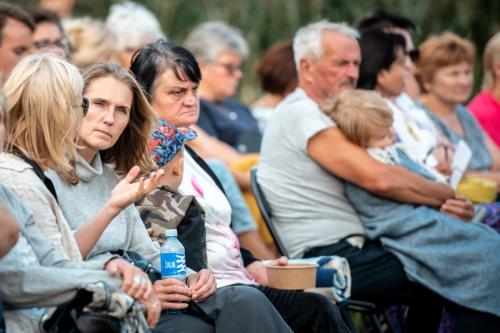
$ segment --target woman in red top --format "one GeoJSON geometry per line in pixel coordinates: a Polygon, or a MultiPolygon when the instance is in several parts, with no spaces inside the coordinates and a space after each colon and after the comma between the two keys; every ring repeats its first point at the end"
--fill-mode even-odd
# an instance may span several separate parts
{"type": "Polygon", "coordinates": [[[483,56],[483,62],[484,76],[483,80],[482,91],[472,99],[468,107],[474,115],[482,127],[489,135],[496,145],[500,147],[500,31],[489,40],[485,48],[483,56]]]}

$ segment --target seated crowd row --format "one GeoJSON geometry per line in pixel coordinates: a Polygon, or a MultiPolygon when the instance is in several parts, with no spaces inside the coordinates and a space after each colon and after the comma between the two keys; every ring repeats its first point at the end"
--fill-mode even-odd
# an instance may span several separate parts
{"type": "MultiPolygon", "coordinates": [[[[500,294],[495,282],[500,276],[498,203],[473,203],[449,187],[457,168],[460,140],[472,156],[465,175],[482,179],[485,188],[497,193],[500,165],[500,151],[463,104],[472,90],[473,44],[449,32],[428,38],[418,49],[418,61],[411,40],[412,22],[381,11],[360,22],[358,31],[344,24],[319,21],[299,29],[292,42],[282,42],[269,50],[258,69],[267,93],[256,104],[255,115],[262,115],[260,124],[247,107],[232,99],[241,77],[241,63],[249,51],[239,31],[220,22],[204,23],[189,35],[184,47],[166,41],[159,35],[141,45],[120,65],[109,62],[80,65],[81,71],[66,58],[65,43],[32,43],[41,50],[3,68],[5,103],[1,115],[6,124],[4,151],[0,156],[2,230],[7,254],[0,260],[0,294],[8,306],[4,312],[8,330],[36,332],[39,320],[49,307],[65,304],[83,286],[102,281],[132,304],[134,299],[145,306],[147,323],[154,332],[185,331],[244,331],[349,332],[357,330],[343,307],[318,294],[268,288],[264,264],[256,258],[277,258],[259,239],[255,224],[238,188],[249,189],[249,168],[245,164],[258,164],[258,179],[273,210],[273,221],[291,257],[338,255],[348,259],[352,276],[352,297],[385,305],[395,304],[409,306],[405,324],[409,332],[437,332],[444,309],[452,316],[456,332],[493,331],[500,323],[500,294]],[[189,269],[186,281],[153,279],[119,256],[128,251],[145,258],[159,270],[160,245],[149,236],[146,227],[153,226],[153,238],[189,222],[203,226],[206,231],[184,238],[189,269]],[[284,69],[271,61],[290,66],[284,69]]],[[[498,94],[500,78],[498,36],[493,38],[485,53],[490,60],[484,95],[474,99],[478,119],[489,114],[483,108],[498,94]]],[[[7,22],[18,21],[36,35],[37,26],[19,8],[2,4],[0,15],[7,11],[7,22]]],[[[149,330],[138,321],[126,325],[132,331],[149,330]]],[[[286,266],[287,258],[281,257],[274,262],[286,266]]]]}

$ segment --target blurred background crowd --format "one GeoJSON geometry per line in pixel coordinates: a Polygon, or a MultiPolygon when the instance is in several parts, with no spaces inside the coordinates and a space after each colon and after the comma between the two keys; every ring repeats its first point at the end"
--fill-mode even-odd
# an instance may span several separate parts
{"type": "MultiPolygon", "coordinates": [[[[381,9],[411,18],[419,29],[414,35],[416,46],[430,34],[450,30],[473,41],[478,50],[482,50],[489,37],[499,30],[500,23],[497,16],[500,11],[500,2],[493,0],[475,0],[455,1],[446,0],[428,1],[395,0],[355,1],[340,1],[334,2],[326,0],[303,1],[299,0],[248,0],[242,1],[208,0],[199,1],[195,0],[143,0],[137,2],[155,13],[165,35],[174,42],[182,43],[193,28],[204,21],[219,20],[239,28],[249,45],[249,54],[243,68],[243,76],[239,96],[245,103],[251,103],[260,96],[260,89],[255,71],[257,61],[267,47],[277,41],[284,39],[291,39],[299,27],[309,22],[324,18],[337,22],[346,22],[353,25],[367,13],[377,9],[381,9]]],[[[76,17],[88,16],[105,21],[111,5],[121,1],[113,0],[88,0],[84,1],[68,1],[75,3],[73,8],[62,15],[76,17]]],[[[479,89],[481,81],[481,58],[475,65],[475,92],[479,89]]],[[[38,6],[38,0],[14,0],[13,2],[27,8],[38,6]]],[[[47,1],[56,5],[67,1],[47,1]]]]}

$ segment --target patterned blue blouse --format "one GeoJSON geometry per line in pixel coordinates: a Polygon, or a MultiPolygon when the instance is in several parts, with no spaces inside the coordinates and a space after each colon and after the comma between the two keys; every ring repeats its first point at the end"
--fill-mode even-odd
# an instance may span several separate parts
{"type": "Polygon", "coordinates": [[[455,107],[458,119],[464,131],[464,137],[463,137],[449,126],[434,113],[421,103],[418,103],[427,113],[442,135],[454,143],[458,143],[460,140],[464,140],[472,151],[472,157],[469,163],[468,168],[472,170],[485,171],[491,170],[492,162],[492,158],[485,141],[486,137],[483,131],[477,121],[467,108],[464,105],[460,104],[455,107]]]}

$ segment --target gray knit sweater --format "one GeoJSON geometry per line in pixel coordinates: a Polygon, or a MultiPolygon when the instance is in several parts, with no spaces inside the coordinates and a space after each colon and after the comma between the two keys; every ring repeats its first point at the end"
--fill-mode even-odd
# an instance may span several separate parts
{"type": "Polygon", "coordinates": [[[9,210],[14,217],[20,229],[20,239],[7,255],[0,259],[0,293],[8,303],[23,307],[36,306],[49,306],[62,304],[70,300],[74,295],[77,288],[82,285],[93,282],[104,281],[118,289],[120,285],[120,279],[112,278],[103,269],[110,257],[85,262],[79,261],[73,262],[64,257],[59,255],[52,245],[36,226],[33,216],[20,199],[15,196],[13,192],[0,185],[0,200],[9,210]]]}
{"type": "Polygon", "coordinates": [[[111,257],[105,256],[100,260],[96,256],[95,260],[86,262],[80,261],[70,261],[55,250],[49,239],[45,237],[35,224],[34,216],[13,192],[0,185],[0,200],[9,210],[15,219],[20,229],[20,239],[7,255],[0,259],[0,294],[6,304],[24,308],[20,309],[5,311],[6,327],[8,332],[28,332],[37,331],[38,321],[46,310],[32,307],[46,307],[64,304],[73,298],[78,288],[88,283],[103,281],[115,289],[119,290],[121,279],[110,277],[108,273],[103,270],[105,264],[111,257]]]}
{"type": "MultiPolygon", "coordinates": [[[[76,169],[81,181],[75,186],[67,184],[54,172],[50,171],[46,174],[53,182],[57,193],[59,204],[72,230],[76,229],[96,215],[110,196],[113,189],[120,179],[111,167],[102,163],[98,154],[90,166],[84,159],[78,156],[76,169]]],[[[156,268],[160,269],[159,252],[159,245],[151,240],[137,210],[134,205],[130,205],[121,212],[108,226],[88,255],[87,259],[106,252],[122,249],[134,251],[151,260],[156,268]]]]}

